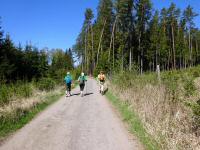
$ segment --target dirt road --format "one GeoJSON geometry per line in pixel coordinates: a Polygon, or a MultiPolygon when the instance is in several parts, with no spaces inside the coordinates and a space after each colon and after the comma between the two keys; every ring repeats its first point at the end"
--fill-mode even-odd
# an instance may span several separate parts
{"type": "Polygon", "coordinates": [[[33,120],[28,124],[12,136],[2,145],[1,144],[0,150],[137,150],[141,148],[137,143],[128,133],[124,127],[122,122],[112,109],[106,98],[98,93],[98,87],[96,81],[90,78],[87,85],[87,93],[84,97],[80,97],[79,92],[79,88],[74,89],[72,93],[74,95],[67,99],[64,97],[41,113],[33,120]]]}

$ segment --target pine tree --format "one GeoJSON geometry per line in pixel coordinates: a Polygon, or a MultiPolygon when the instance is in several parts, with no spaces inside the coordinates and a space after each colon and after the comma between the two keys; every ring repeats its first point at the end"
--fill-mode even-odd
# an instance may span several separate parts
{"type": "Polygon", "coordinates": [[[138,64],[140,64],[140,72],[142,75],[144,67],[145,52],[146,48],[145,46],[147,41],[146,40],[146,32],[151,15],[151,9],[152,5],[150,1],[151,0],[138,0],[136,6],[137,11],[136,14],[137,19],[136,22],[137,31],[138,41],[138,64]]]}
{"type": "Polygon", "coordinates": [[[175,4],[173,3],[172,2],[168,10],[168,18],[169,32],[170,30],[169,34],[171,49],[171,51],[169,55],[170,55],[172,67],[174,69],[176,69],[176,51],[175,47],[176,43],[175,44],[176,40],[175,42],[176,38],[176,34],[177,30],[176,31],[178,24],[178,19],[180,15],[180,9],[177,9],[175,4]]]}
{"type": "Polygon", "coordinates": [[[96,67],[98,67],[97,69],[98,71],[98,68],[102,68],[102,66],[101,65],[105,65],[109,62],[108,61],[104,61],[102,60],[103,55],[101,54],[106,53],[108,53],[110,45],[111,30],[113,19],[113,7],[112,0],[100,0],[99,3],[98,8],[97,19],[96,21],[94,30],[96,38],[97,43],[95,45],[97,46],[95,46],[97,50],[97,58],[96,67]],[[100,63],[99,65],[99,61],[101,61],[101,64],[100,63]],[[102,64],[103,63],[105,64],[102,64]]]}
{"type": "Polygon", "coordinates": [[[167,33],[168,31],[167,26],[168,28],[167,23],[167,11],[164,7],[161,11],[160,18],[160,24],[159,37],[160,41],[159,39],[160,43],[159,41],[160,57],[160,61],[161,69],[165,70],[169,69],[168,62],[168,56],[167,58],[169,51],[170,48],[169,47],[167,33]]]}
{"type": "Polygon", "coordinates": [[[116,7],[117,25],[118,38],[122,39],[118,41],[120,46],[119,45],[118,49],[121,54],[120,56],[121,58],[121,70],[123,71],[126,64],[126,56],[130,55],[129,56],[128,58],[129,62],[129,70],[131,70],[132,60],[132,46],[133,46],[131,42],[132,42],[132,36],[134,28],[133,27],[133,14],[132,16],[133,8],[133,1],[131,0],[117,0],[116,3],[116,7]],[[121,40],[121,44],[120,42],[121,40]]]}
{"type": "Polygon", "coordinates": [[[149,62],[149,66],[151,71],[154,70],[155,70],[156,67],[159,63],[159,58],[160,54],[158,44],[160,39],[159,38],[159,13],[160,12],[156,11],[151,22],[150,23],[150,39],[149,43],[150,41],[150,47],[148,51],[147,49],[147,57],[149,62]]]}
{"type": "Polygon", "coordinates": [[[3,31],[1,25],[1,16],[0,19],[0,48],[3,41],[3,31]]]}
{"type": "Polygon", "coordinates": [[[194,26],[194,22],[193,20],[197,15],[193,10],[193,8],[189,5],[184,11],[183,15],[186,22],[188,33],[188,45],[189,49],[190,61],[190,66],[192,66],[192,42],[191,38],[192,40],[191,34],[191,30],[194,26]]]}
{"type": "Polygon", "coordinates": [[[1,49],[0,64],[0,78],[2,79],[6,79],[10,80],[12,78],[12,74],[15,72],[16,68],[15,64],[16,56],[15,58],[16,54],[16,50],[12,41],[11,40],[9,35],[7,34],[5,39],[1,45],[1,49]]]}
{"type": "Polygon", "coordinates": [[[88,56],[94,55],[92,54],[94,53],[93,50],[93,34],[91,29],[92,25],[92,20],[94,16],[92,10],[88,8],[85,12],[85,19],[80,33],[76,41],[76,43],[73,47],[73,50],[78,56],[81,60],[82,71],[87,70],[85,71],[89,72],[90,60],[94,60],[88,56]]]}

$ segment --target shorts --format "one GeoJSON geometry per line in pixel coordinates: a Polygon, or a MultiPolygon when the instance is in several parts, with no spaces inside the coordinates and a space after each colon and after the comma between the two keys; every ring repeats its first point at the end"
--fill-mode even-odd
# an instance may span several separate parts
{"type": "Polygon", "coordinates": [[[101,81],[100,79],[99,83],[100,85],[104,85],[105,81],[101,81]]]}
{"type": "Polygon", "coordinates": [[[80,91],[83,91],[85,86],[85,84],[81,84],[79,85],[80,87],[80,91]]]}
{"type": "Polygon", "coordinates": [[[71,91],[71,83],[67,83],[66,85],[67,89],[67,91],[71,91]]]}

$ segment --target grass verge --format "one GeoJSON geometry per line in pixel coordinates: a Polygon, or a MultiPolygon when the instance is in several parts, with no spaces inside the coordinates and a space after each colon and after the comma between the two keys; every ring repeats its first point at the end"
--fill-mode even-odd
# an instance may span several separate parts
{"type": "Polygon", "coordinates": [[[131,132],[132,133],[138,137],[138,138],[147,150],[158,150],[159,148],[159,146],[153,138],[148,134],[143,126],[143,125],[136,113],[132,110],[130,109],[130,105],[122,101],[114,95],[109,91],[106,94],[106,96],[117,109],[120,113],[123,119],[127,124],[128,122],[129,129],[131,132]]]}
{"type": "Polygon", "coordinates": [[[0,124],[0,138],[2,139],[9,135],[10,134],[21,128],[35,117],[35,115],[36,115],[43,110],[48,106],[52,104],[58,100],[61,96],[63,96],[64,91],[62,90],[61,92],[54,94],[56,93],[52,93],[48,94],[43,98],[44,100],[43,102],[33,107],[28,111],[18,112],[20,113],[19,115],[17,114],[18,117],[14,119],[8,119],[0,124]]]}

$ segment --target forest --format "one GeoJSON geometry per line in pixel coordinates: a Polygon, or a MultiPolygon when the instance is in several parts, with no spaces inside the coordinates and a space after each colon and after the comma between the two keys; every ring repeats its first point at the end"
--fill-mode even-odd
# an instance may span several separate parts
{"type": "MultiPolygon", "coordinates": [[[[99,0],[97,12],[88,7],[85,11],[83,24],[72,48],[62,49],[56,48],[51,50],[48,47],[40,48],[27,41],[25,45],[18,43],[14,43],[11,36],[3,28],[1,23],[5,21],[0,17],[0,143],[2,138],[22,127],[34,117],[39,112],[43,110],[49,105],[60,99],[65,94],[64,77],[69,70],[73,79],[72,89],[78,85],[78,76],[83,72],[89,75],[96,77],[100,70],[104,71],[106,75],[106,79],[107,92],[104,96],[116,106],[116,110],[121,113],[122,119],[133,133],[146,148],[151,150],[160,149],[199,149],[200,145],[200,58],[200,30],[195,23],[195,19],[199,14],[196,13],[193,7],[189,5],[183,9],[178,8],[175,3],[171,3],[169,7],[156,10],[151,0],[99,0]],[[158,65],[161,72],[155,74],[158,65]]],[[[87,84],[96,82],[91,76],[86,84],[85,95],[88,100],[79,101],[78,94],[74,94],[71,101],[66,101],[62,108],[58,111],[61,115],[62,109],[67,106],[65,110],[74,109],[75,104],[86,110],[87,106],[95,110],[96,104],[100,104],[101,100],[96,103],[97,90],[88,95],[87,90],[95,90],[93,86],[87,88],[87,84]]],[[[95,111],[92,115],[97,115],[95,111]]]]}
{"type": "Polygon", "coordinates": [[[71,49],[67,49],[65,52],[61,49],[54,49],[50,50],[47,48],[40,49],[33,45],[29,42],[28,41],[24,48],[19,42],[19,45],[17,46],[14,44],[8,33],[4,37],[4,32],[0,23],[0,79],[0,83],[11,83],[15,82],[19,80],[24,81],[30,81],[35,80],[37,81],[42,78],[47,78],[47,77],[60,81],[62,81],[62,77],[65,75],[67,70],[72,70],[74,66],[73,63],[73,58],[71,49]]]}
{"type": "Polygon", "coordinates": [[[85,10],[85,17],[80,34],[78,36],[76,42],[73,47],[73,51],[80,60],[80,64],[83,70],[84,70],[90,74],[96,74],[99,70],[103,70],[110,74],[117,71],[130,71],[135,70],[139,73],[156,70],[156,66],[159,65],[162,71],[186,68],[194,66],[200,63],[200,30],[195,26],[194,19],[198,15],[190,5],[183,10],[179,9],[173,2],[168,8],[164,8],[160,10],[154,10],[151,0],[100,0],[97,10],[97,16],[94,16],[93,10],[89,8],[85,10]]]}

